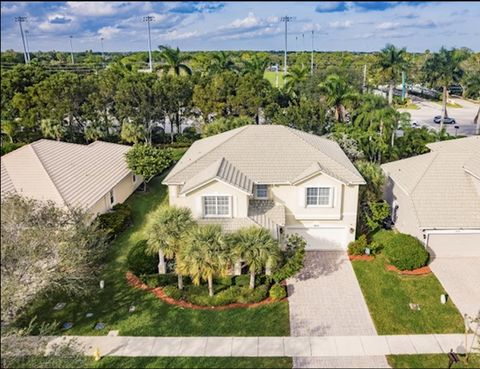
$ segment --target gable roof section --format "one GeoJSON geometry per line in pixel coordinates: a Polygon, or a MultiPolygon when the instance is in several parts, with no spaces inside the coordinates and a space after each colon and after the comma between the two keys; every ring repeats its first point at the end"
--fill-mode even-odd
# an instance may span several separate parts
{"type": "MultiPolygon", "coordinates": [[[[112,188],[130,172],[127,166],[124,155],[130,148],[129,146],[97,141],[89,145],[84,145],[61,142],[42,139],[21,148],[2,157],[2,162],[5,166],[5,171],[15,191],[34,198],[52,200],[61,205],[67,204],[89,208],[112,188]]],[[[2,181],[7,180],[2,169],[2,181]]]]}
{"type": "Polygon", "coordinates": [[[480,153],[480,136],[470,136],[470,137],[448,140],[431,143],[426,145],[431,151],[440,152],[455,152],[480,153]]]}
{"type": "Polygon", "coordinates": [[[467,145],[462,145],[461,141],[466,139],[457,139],[455,144],[435,145],[432,152],[418,156],[385,164],[381,166],[387,174],[409,197],[418,218],[420,227],[425,228],[480,228],[480,194],[477,189],[479,179],[469,174],[469,170],[473,173],[479,173],[480,165],[480,152],[468,145],[475,140],[467,140],[467,145]]]}
{"type": "Polygon", "coordinates": [[[364,184],[364,180],[336,143],[321,137],[305,133],[280,125],[249,125],[195,142],[162,183],[169,184],[186,185],[187,181],[208,168],[214,163],[223,158],[237,170],[248,178],[254,183],[270,184],[279,183],[291,183],[300,175],[315,163],[320,163],[322,171],[348,184],[364,184]]]}

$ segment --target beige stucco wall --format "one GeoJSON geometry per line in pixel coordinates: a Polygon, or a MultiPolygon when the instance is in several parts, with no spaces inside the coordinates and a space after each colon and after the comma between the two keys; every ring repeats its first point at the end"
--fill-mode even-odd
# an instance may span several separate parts
{"type": "Polygon", "coordinates": [[[111,207],[118,203],[123,203],[136,189],[142,182],[143,178],[139,176],[136,177],[136,181],[133,183],[133,174],[130,173],[121,180],[117,185],[113,187],[114,197],[115,203],[110,205],[110,196],[109,191],[92,206],[88,210],[93,214],[97,214],[104,213],[111,209],[111,207]]]}
{"type": "Polygon", "coordinates": [[[412,235],[423,241],[423,233],[420,228],[414,208],[410,198],[404,190],[389,177],[386,184],[384,192],[386,201],[388,202],[393,210],[393,204],[395,200],[398,206],[396,217],[395,227],[398,231],[412,235]]]}

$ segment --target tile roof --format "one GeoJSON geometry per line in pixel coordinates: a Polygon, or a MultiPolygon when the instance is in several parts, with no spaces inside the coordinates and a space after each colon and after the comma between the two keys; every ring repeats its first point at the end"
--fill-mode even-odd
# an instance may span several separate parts
{"type": "Polygon", "coordinates": [[[129,146],[97,141],[89,145],[82,145],[42,139],[14,151],[2,157],[2,186],[5,182],[9,188],[7,192],[15,191],[36,199],[51,200],[63,205],[67,204],[89,208],[103,196],[130,172],[127,166],[124,155],[131,148],[129,146]]]}
{"type": "Polygon", "coordinates": [[[197,141],[193,144],[165,179],[163,183],[185,185],[193,178],[205,170],[204,178],[209,176],[213,164],[223,159],[254,183],[268,184],[279,183],[291,183],[300,175],[314,164],[319,163],[322,171],[348,184],[365,184],[364,180],[356,169],[346,156],[337,143],[322,137],[310,134],[280,125],[249,125],[197,141]]]}
{"type": "Polygon", "coordinates": [[[468,172],[468,168],[477,174],[480,167],[480,151],[475,146],[476,141],[469,138],[450,141],[445,145],[431,145],[432,152],[415,157],[384,164],[382,168],[392,180],[404,190],[409,197],[416,212],[420,227],[425,228],[480,228],[480,179],[473,176],[468,172]],[[473,141],[474,145],[470,145],[473,141]]]}

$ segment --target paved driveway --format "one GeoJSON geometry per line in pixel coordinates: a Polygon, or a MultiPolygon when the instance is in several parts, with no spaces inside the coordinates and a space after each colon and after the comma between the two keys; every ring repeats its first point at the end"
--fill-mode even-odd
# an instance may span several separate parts
{"type": "MultiPolygon", "coordinates": [[[[371,318],[353,269],[345,251],[310,251],[306,253],[304,269],[294,278],[288,279],[288,287],[290,318],[290,328],[292,336],[342,336],[377,335],[373,322],[371,318]]],[[[389,367],[384,356],[375,356],[364,358],[351,357],[321,358],[294,358],[294,368],[333,367],[389,367]]]]}
{"type": "Polygon", "coordinates": [[[474,317],[480,310],[480,258],[476,257],[466,258],[454,258],[446,257],[444,258],[436,258],[431,262],[430,267],[445,289],[450,297],[462,314],[466,313],[474,317]]]}

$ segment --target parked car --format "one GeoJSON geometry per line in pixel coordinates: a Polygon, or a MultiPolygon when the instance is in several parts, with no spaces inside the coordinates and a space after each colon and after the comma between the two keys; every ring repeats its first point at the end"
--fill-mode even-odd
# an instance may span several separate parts
{"type": "MultiPolygon", "coordinates": [[[[444,124],[456,124],[456,122],[454,118],[449,117],[445,117],[444,122],[444,124]]],[[[437,116],[435,116],[433,120],[435,122],[433,123],[440,124],[441,122],[441,116],[439,115],[437,116]]]]}

